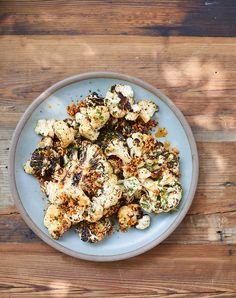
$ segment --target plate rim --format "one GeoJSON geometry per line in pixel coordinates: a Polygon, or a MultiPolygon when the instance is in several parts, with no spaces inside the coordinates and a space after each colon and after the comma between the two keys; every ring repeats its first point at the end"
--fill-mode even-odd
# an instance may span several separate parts
{"type": "Polygon", "coordinates": [[[9,153],[9,159],[8,163],[9,169],[8,173],[11,193],[14,200],[14,202],[22,217],[31,230],[41,239],[50,246],[70,256],[86,260],[102,262],[107,261],[116,261],[130,258],[141,254],[155,247],[168,237],[179,225],[187,213],[191,205],[197,188],[199,172],[199,160],[197,146],[190,126],[182,113],[168,96],[164,94],[158,89],[138,78],[128,75],[120,73],[103,71],[97,72],[88,72],[68,77],[54,84],[39,95],[28,107],[20,119],[16,127],[12,137],[9,153]],[[15,175],[15,155],[18,142],[21,132],[34,110],[45,100],[52,94],[58,90],[71,84],[84,80],[90,80],[98,78],[108,78],[126,81],[137,85],[152,93],[169,106],[180,122],[187,136],[192,157],[192,163],[193,167],[191,183],[187,200],[182,209],[178,212],[178,216],[176,218],[171,224],[168,230],[164,232],[157,238],[145,245],[137,249],[127,252],[108,256],[104,255],[94,255],[81,253],[65,247],[61,244],[52,239],[49,235],[45,234],[32,220],[24,207],[17,189],[15,175]]]}

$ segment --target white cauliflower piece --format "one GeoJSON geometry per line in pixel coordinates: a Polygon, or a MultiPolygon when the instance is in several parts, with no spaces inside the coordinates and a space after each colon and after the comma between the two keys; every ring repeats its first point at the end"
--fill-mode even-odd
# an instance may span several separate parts
{"type": "Polygon", "coordinates": [[[176,184],[170,187],[165,187],[163,191],[160,194],[161,199],[160,206],[158,212],[168,212],[178,206],[180,201],[182,198],[182,187],[178,184],[176,184]]]}
{"type": "Polygon", "coordinates": [[[146,215],[144,215],[140,220],[139,218],[138,223],[135,227],[140,230],[143,230],[149,227],[150,226],[150,222],[151,222],[150,216],[146,215]]]}
{"type": "Polygon", "coordinates": [[[45,185],[45,194],[47,195],[49,202],[59,205],[65,203],[65,198],[69,198],[77,200],[79,198],[80,202],[78,202],[82,205],[88,205],[90,201],[89,199],[80,188],[74,185],[73,186],[73,181],[70,177],[70,175],[67,176],[69,177],[65,176],[64,183],[59,184],[58,182],[49,181],[45,182],[44,187],[45,185]]]}
{"type": "Polygon", "coordinates": [[[159,193],[160,185],[159,187],[159,182],[157,180],[155,181],[149,178],[145,179],[142,183],[143,187],[147,190],[152,192],[158,195],[159,193]]]}
{"type": "Polygon", "coordinates": [[[50,137],[43,137],[39,143],[39,147],[44,148],[49,146],[50,147],[54,146],[53,145],[53,139],[50,137]]]}
{"type": "Polygon", "coordinates": [[[88,208],[88,213],[85,219],[89,222],[95,222],[99,220],[103,217],[103,213],[104,209],[99,199],[96,199],[92,202],[91,202],[88,208]]]}
{"type": "Polygon", "coordinates": [[[122,160],[124,164],[129,164],[127,163],[131,162],[131,158],[128,152],[128,150],[123,141],[117,138],[115,139],[113,139],[108,145],[105,150],[105,154],[106,156],[110,156],[113,155],[118,157],[122,160]]]}
{"type": "Polygon", "coordinates": [[[134,102],[134,95],[133,91],[131,87],[127,85],[122,85],[118,84],[113,86],[112,86],[110,90],[107,93],[105,99],[105,103],[109,109],[110,112],[113,117],[117,118],[121,118],[125,116],[131,107],[134,102]]]}
{"type": "Polygon", "coordinates": [[[158,108],[157,105],[153,102],[149,100],[143,100],[139,102],[138,101],[138,105],[140,109],[140,116],[145,123],[147,123],[152,117],[157,110],[158,112],[158,108]]]}
{"type": "Polygon", "coordinates": [[[53,128],[56,135],[60,141],[62,147],[65,148],[69,145],[74,141],[75,131],[74,129],[70,127],[62,120],[57,120],[59,121],[55,121],[53,125],[53,128]]]}
{"type": "Polygon", "coordinates": [[[160,182],[160,186],[171,185],[177,184],[176,183],[177,179],[176,178],[169,170],[165,170],[163,174],[163,176],[160,182]]]}
{"type": "Polygon", "coordinates": [[[130,154],[133,158],[136,157],[140,157],[142,155],[142,151],[143,149],[144,143],[147,137],[146,138],[146,134],[144,134],[137,132],[138,133],[133,133],[127,140],[127,144],[130,150],[130,154]]]}
{"type": "Polygon", "coordinates": [[[28,160],[24,165],[24,171],[28,174],[33,174],[34,172],[33,168],[30,166],[30,164],[31,160],[28,160]]]}
{"type": "Polygon", "coordinates": [[[138,174],[138,177],[141,181],[146,179],[150,177],[152,173],[147,169],[146,168],[142,168],[137,170],[138,174]]]}
{"type": "Polygon", "coordinates": [[[141,208],[150,213],[151,212],[156,212],[159,205],[157,206],[157,196],[153,194],[155,193],[149,192],[148,191],[148,195],[144,194],[141,197],[139,203],[141,207],[141,208]]]}
{"type": "MultiPolygon", "coordinates": [[[[98,138],[99,134],[99,132],[92,127],[91,123],[88,118],[84,118],[80,123],[79,130],[80,135],[92,141],[94,141],[98,138]]],[[[78,114],[77,112],[76,116],[78,114]]]]}
{"type": "Polygon", "coordinates": [[[98,198],[105,210],[117,204],[122,195],[122,190],[120,186],[120,185],[117,184],[118,180],[116,175],[112,174],[108,180],[104,183],[103,188],[103,193],[98,198]]]}
{"type": "Polygon", "coordinates": [[[108,120],[110,116],[108,108],[105,106],[95,106],[97,107],[82,108],[81,107],[80,112],[76,113],[75,118],[76,122],[80,123],[79,130],[80,134],[86,138],[92,141],[96,140],[97,139],[99,135],[99,131],[98,130],[103,127],[108,120]]]}
{"type": "Polygon", "coordinates": [[[53,119],[49,120],[43,119],[40,120],[39,119],[35,128],[35,131],[36,133],[45,137],[50,136],[50,137],[54,137],[54,131],[53,126],[55,122],[55,120],[53,119]]]}
{"type": "Polygon", "coordinates": [[[105,106],[95,106],[97,107],[92,107],[87,109],[87,114],[90,120],[91,124],[91,125],[95,130],[98,129],[102,128],[108,120],[110,116],[110,114],[108,108],[105,106]]]}
{"type": "Polygon", "coordinates": [[[71,222],[67,217],[65,214],[64,210],[60,207],[53,205],[49,205],[48,209],[46,211],[44,219],[44,224],[47,228],[50,234],[53,238],[57,240],[61,235],[71,227],[71,222]]]}
{"type": "Polygon", "coordinates": [[[128,178],[124,180],[123,179],[123,183],[125,190],[125,192],[130,196],[132,196],[137,191],[142,189],[141,185],[139,181],[136,177],[132,177],[128,178]]]}
{"type": "Polygon", "coordinates": [[[131,101],[133,104],[134,100],[134,93],[132,88],[130,87],[132,86],[126,85],[119,84],[115,85],[115,92],[119,93],[119,92],[123,94],[123,96],[128,97],[131,101]]]}
{"type": "Polygon", "coordinates": [[[129,228],[136,225],[141,217],[142,215],[140,206],[137,204],[129,204],[125,206],[123,206],[121,207],[118,212],[118,220],[121,230],[125,231],[129,228]]]}
{"type": "Polygon", "coordinates": [[[131,121],[135,121],[138,117],[140,113],[140,106],[139,108],[138,104],[134,104],[130,107],[132,108],[131,112],[130,110],[125,117],[127,120],[131,121]]]}

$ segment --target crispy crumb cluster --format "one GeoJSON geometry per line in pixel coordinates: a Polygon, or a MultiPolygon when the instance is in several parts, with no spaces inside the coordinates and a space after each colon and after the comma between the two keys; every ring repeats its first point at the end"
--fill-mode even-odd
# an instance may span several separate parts
{"type": "MultiPolygon", "coordinates": [[[[133,89],[129,86],[118,84],[111,87],[103,98],[94,92],[77,104],[73,103],[66,108],[70,118],[64,120],[48,119],[39,120],[34,131],[42,137],[38,146],[24,166],[25,172],[34,176],[39,180],[42,192],[47,196],[48,204],[44,218],[44,224],[53,238],[58,239],[69,229],[73,227],[82,240],[91,243],[103,240],[105,236],[112,233],[115,217],[121,230],[126,231],[132,227],[142,230],[148,228],[151,222],[151,213],[169,212],[177,207],[182,197],[182,188],[180,183],[179,158],[178,150],[165,145],[153,137],[150,132],[158,123],[151,118],[158,110],[157,104],[149,100],[141,100],[135,102],[133,89]]],[[[167,134],[166,129],[158,129],[158,136],[167,134]]]]}

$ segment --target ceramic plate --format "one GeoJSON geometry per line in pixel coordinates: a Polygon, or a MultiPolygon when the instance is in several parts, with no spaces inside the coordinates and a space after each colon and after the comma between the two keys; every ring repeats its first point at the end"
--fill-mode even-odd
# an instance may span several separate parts
{"type": "Polygon", "coordinates": [[[184,218],[191,204],[196,188],[198,176],[198,158],[196,144],[190,128],[184,117],[170,99],[153,87],[136,78],[121,74],[106,72],[95,72],[82,74],[68,78],[55,84],[40,95],[28,108],[19,122],[13,136],[10,154],[9,169],[11,188],[15,203],[26,223],[40,238],[53,247],[64,253],[79,258],[96,261],[111,261],[125,259],[142,253],[152,248],[169,236],[184,218]],[[73,230],[66,232],[57,242],[51,238],[43,224],[44,209],[46,202],[42,197],[38,181],[33,176],[25,174],[22,166],[37,146],[40,137],[35,134],[34,130],[37,120],[44,118],[51,118],[62,119],[66,118],[66,106],[73,100],[80,100],[92,91],[105,95],[107,89],[116,83],[129,84],[134,90],[136,99],[150,99],[158,105],[160,111],[156,114],[160,127],[165,127],[169,131],[166,139],[170,141],[171,145],[177,147],[180,151],[181,182],[183,187],[184,193],[178,212],[163,214],[153,216],[151,226],[143,231],[132,229],[125,233],[116,232],[102,242],[93,244],[82,242],[73,230]]]}

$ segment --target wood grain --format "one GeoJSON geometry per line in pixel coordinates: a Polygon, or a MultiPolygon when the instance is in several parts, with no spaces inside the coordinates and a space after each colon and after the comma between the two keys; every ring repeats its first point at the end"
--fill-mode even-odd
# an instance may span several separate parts
{"type": "Polygon", "coordinates": [[[190,1],[184,0],[134,1],[83,1],[14,1],[0,1],[0,209],[0,297],[134,297],[231,297],[236,298],[236,91],[236,2],[229,0],[190,1]],[[192,127],[198,146],[200,162],[200,173],[198,189],[189,213],[174,233],[162,244],[143,255],[124,261],[112,263],[95,263],[74,259],[56,251],[42,242],[27,226],[16,209],[9,190],[7,161],[11,137],[16,124],[28,105],[43,91],[57,81],[78,73],[97,70],[118,71],[139,77],[165,92],[182,111],[192,127]]]}
{"type": "Polygon", "coordinates": [[[71,37],[65,36],[3,36],[0,43],[0,55],[5,58],[0,60],[0,67],[2,71],[2,79],[0,85],[0,110],[1,114],[0,125],[5,128],[14,128],[20,117],[30,102],[44,90],[54,83],[68,76],[87,71],[106,70],[121,72],[140,77],[163,91],[172,99],[184,114],[195,132],[203,142],[207,138],[220,141],[219,136],[225,138],[226,134],[222,135],[221,132],[228,132],[227,140],[236,140],[236,94],[235,90],[236,70],[236,46],[235,39],[228,39],[220,38],[216,40],[212,38],[189,38],[179,37],[167,38],[147,37],[85,36],[75,36],[71,37]]]}
{"type": "Polygon", "coordinates": [[[230,246],[209,245],[192,245],[191,247],[184,245],[167,245],[163,244],[142,255],[125,261],[112,263],[95,263],[76,260],[68,256],[63,255],[41,243],[25,245],[14,244],[1,246],[1,262],[0,273],[1,297],[47,297],[51,295],[55,297],[111,297],[111,295],[115,297],[184,297],[235,297],[236,293],[235,280],[235,249],[230,246]]]}
{"type": "Polygon", "coordinates": [[[1,12],[0,16],[1,20],[0,34],[35,35],[53,35],[57,34],[62,35],[78,35],[82,34],[91,35],[141,35],[164,36],[236,36],[236,5],[234,0],[203,1],[199,0],[191,1],[186,0],[170,1],[142,1],[138,0],[108,1],[57,1],[57,5],[54,1],[1,1],[1,12]]]}

